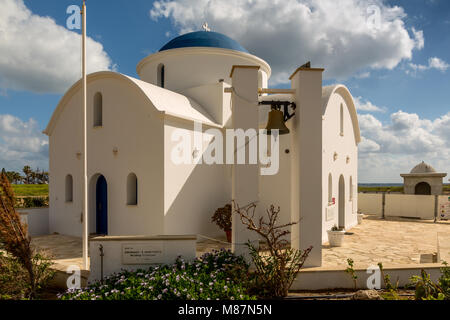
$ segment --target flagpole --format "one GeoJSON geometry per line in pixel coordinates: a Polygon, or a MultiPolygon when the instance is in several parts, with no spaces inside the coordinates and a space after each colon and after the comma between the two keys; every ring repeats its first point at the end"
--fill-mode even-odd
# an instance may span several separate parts
{"type": "Polygon", "coordinates": [[[88,194],[87,171],[87,86],[86,63],[86,7],[85,0],[83,0],[82,15],[82,90],[83,112],[83,182],[83,210],[82,214],[83,228],[82,248],[83,258],[83,269],[86,270],[89,268],[88,257],[88,194]]]}

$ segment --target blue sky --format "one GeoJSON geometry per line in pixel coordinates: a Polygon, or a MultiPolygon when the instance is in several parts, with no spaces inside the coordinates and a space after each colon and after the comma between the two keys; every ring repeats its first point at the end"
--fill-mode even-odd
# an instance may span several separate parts
{"type": "MultiPolygon", "coordinates": [[[[254,54],[268,61],[273,68],[272,87],[287,87],[289,72],[309,59],[314,66],[326,67],[324,85],[340,82],[348,86],[358,103],[363,142],[360,147],[359,182],[400,182],[400,172],[408,171],[423,159],[441,171],[450,172],[450,0],[361,1],[273,0],[241,1],[175,0],[154,2],[142,0],[125,1],[88,0],[88,35],[96,45],[91,54],[102,62],[94,66],[101,69],[112,69],[137,78],[135,67],[142,58],[156,51],[177,34],[199,29],[206,19],[213,30],[224,33],[234,38],[254,54]],[[381,9],[381,28],[373,34],[363,25],[368,16],[366,8],[374,4],[381,9]],[[315,17],[320,18],[320,25],[315,25],[315,17]]],[[[3,12],[0,16],[0,52],[7,52],[0,55],[0,153],[0,167],[18,171],[25,163],[48,169],[47,140],[40,132],[44,129],[65,89],[79,77],[79,42],[73,31],[59,29],[66,27],[67,7],[82,2],[71,0],[38,0],[0,0],[3,12]],[[10,36],[19,39],[13,42],[1,35],[16,32],[10,36]],[[24,66],[33,69],[29,77],[24,66]],[[27,11],[28,18],[17,21],[27,11]],[[25,32],[37,34],[25,37],[25,32]],[[2,19],[2,15],[15,20],[2,19]]]]}

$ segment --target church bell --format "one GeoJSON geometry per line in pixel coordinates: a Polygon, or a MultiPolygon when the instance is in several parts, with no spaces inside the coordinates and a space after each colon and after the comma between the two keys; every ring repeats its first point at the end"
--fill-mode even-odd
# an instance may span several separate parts
{"type": "Polygon", "coordinates": [[[281,110],[273,109],[269,112],[268,118],[268,122],[266,128],[268,136],[269,135],[270,135],[272,130],[274,130],[278,129],[279,131],[279,135],[289,134],[290,130],[286,127],[284,119],[284,114],[281,110]]]}

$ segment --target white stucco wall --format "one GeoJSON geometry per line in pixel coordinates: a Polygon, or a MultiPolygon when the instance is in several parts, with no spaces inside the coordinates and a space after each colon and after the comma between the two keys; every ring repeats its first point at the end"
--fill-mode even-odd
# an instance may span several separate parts
{"type": "MultiPolygon", "coordinates": [[[[118,77],[98,77],[88,82],[88,110],[87,114],[88,144],[88,167],[90,224],[89,231],[95,233],[95,188],[96,180],[100,174],[105,176],[108,186],[108,235],[123,235],[156,234],[163,229],[163,144],[164,134],[162,117],[152,107],[145,95],[129,82],[118,77]],[[138,206],[126,206],[126,187],[127,175],[132,172],[138,176],[138,206]],[[103,127],[93,128],[93,98],[96,92],[101,92],[103,96],[103,127]],[[114,154],[115,147],[118,152],[114,154]]],[[[82,118],[81,97],[79,89],[74,89],[74,94],[67,101],[57,120],[50,137],[50,231],[68,235],[81,236],[82,188],[82,157],[76,155],[82,150],[82,118]],[[67,174],[73,175],[73,202],[65,203],[65,178],[67,174]]]]}
{"type": "Polygon", "coordinates": [[[358,158],[357,147],[357,143],[355,139],[355,129],[352,120],[349,107],[343,97],[337,93],[333,93],[330,98],[323,117],[323,155],[322,159],[323,167],[322,183],[323,193],[323,224],[322,237],[323,241],[327,241],[327,230],[329,230],[335,225],[339,225],[339,181],[342,174],[344,180],[345,202],[345,228],[349,229],[357,224],[357,186],[358,182],[357,169],[358,158]],[[328,197],[328,181],[330,172],[332,176],[332,196],[336,202],[334,206],[334,218],[327,217],[328,197]],[[344,131],[342,136],[340,133],[340,112],[341,104],[343,105],[344,117],[344,131]],[[350,198],[350,180],[353,184],[352,195],[350,198]],[[334,158],[336,153],[337,159],[334,158]]]}
{"type": "MultiPolygon", "coordinates": [[[[278,224],[286,224],[291,222],[291,185],[290,181],[291,169],[291,156],[290,135],[284,135],[279,137],[279,172],[275,175],[260,175],[259,184],[259,202],[260,210],[263,214],[273,205],[276,207],[280,207],[280,212],[278,222],[278,224]]],[[[268,147],[270,151],[270,143],[268,142],[268,147]]],[[[290,240],[288,235],[285,239],[290,240]]]]}
{"type": "MultiPolygon", "coordinates": [[[[222,207],[231,202],[231,167],[224,164],[220,165],[194,164],[176,164],[171,159],[172,150],[178,145],[180,141],[172,141],[172,134],[177,130],[191,137],[191,153],[194,150],[193,122],[175,119],[166,119],[166,124],[164,128],[164,155],[165,159],[164,176],[164,234],[170,235],[175,234],[198,234],[215,237],[219,236],[223,237],[224,232],[211,222],[211,218],[217,208],[222,207]]],[[[213,137],[205,135],[206,139],[203,143],[203,152],[205,151],[213,137]]],[[[203,132],[212,127],[203,126],[203,132]]],[[[192,154],[188,154],[189,158],[193,161],[192,154]]]]}
{"type": "Polygon", "coordinates": [[[225,93],[224,89],[230,86],[222,82],[194,87],[184,90],[181,93],[197,101],[205,110],[208,114],[208,117],[218,124],[225,126],[230,127],[231,117],[231,99],[230,94],[225,93]]]}

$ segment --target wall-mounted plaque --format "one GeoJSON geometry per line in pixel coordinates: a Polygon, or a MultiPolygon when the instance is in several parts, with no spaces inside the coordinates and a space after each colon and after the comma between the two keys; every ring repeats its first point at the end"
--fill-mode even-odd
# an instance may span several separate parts
{"type": "Polygon", "coordinates": [[[158,242],[156,243],[130,243],[122,245],[122,263],[125,265],[137,265],[154,264],[163,263],[163,242],[158,242]]]}

